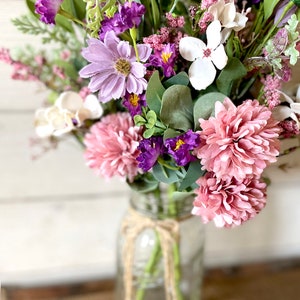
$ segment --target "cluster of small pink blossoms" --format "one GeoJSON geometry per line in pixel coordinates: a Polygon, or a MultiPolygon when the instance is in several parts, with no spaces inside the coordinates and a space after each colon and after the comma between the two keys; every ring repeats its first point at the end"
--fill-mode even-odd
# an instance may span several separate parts
{"type": "Polygon", "coordinates": [[[264,79],[263,77],[261,81],[264,85],[264,95],[266,102],[268,105],[270,109],[272,109],[277,106],[281,103],[280,98],[280,93],[279,91],[281,87],[281,81],[279,77],[277,76],[267,75],[264,79]]]}
{"type": "Polygon", "coordinates": [[[201,3],[201,9],[204,10],[208,8],[212,5],[216,3],[218,0],[203,0],[201,3]]]}
{"type": "Polygon", "coordinates": [[[180,16],[175,18],[172,14],[168,13],[166,15],[167,23],[168,27],[163,27],[159,30],[159,34],[154,34],[148,37],[145,37],[143,40],[144,43],[149,45],[152,49],[160,51],[164,48],[166,44],[170,43],[171,44],[175,44],[175,45],[178,50],[178,47],[180,39],[184,36],[180,29],[184,26],[185,22],[184,23],[184,18],[180,16]]]}

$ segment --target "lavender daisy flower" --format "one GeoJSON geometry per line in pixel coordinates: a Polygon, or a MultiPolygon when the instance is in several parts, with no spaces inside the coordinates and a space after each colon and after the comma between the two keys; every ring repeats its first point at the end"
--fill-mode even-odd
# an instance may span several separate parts
{"type": "Polygon", "coordinates": [[[37,0],[35,4],[35,13],[39,14],[40,16],[40,20],[45,23],[48,24],[55,24],[55,18],[60,8],[61,4],[64,1],[62,0],[37,0]]]}
{"type": "Polygon", "coordinates": [[[162,50],[156,50],[154,54],[150,56],[149,62],[148,66],[160,67],[164,70],[163,71],[164,76],[169,77],[175,75],[174,67],[176,58],[177,58],[176,49],[174,44],[168,44],[164,46],[162,50]]]}
{"type": "Polygon", "coordinates": [[[146,106],[146,98],[145,94],[137,95],[139,94],[130,93],[132,94],[127,93],[126,94],[122,103],[128,110],[131,116],[134,117],[134,116],[142,113],[142,107],[146,106]]]}
{"type": "Polygon", "coordinates": [[[113,30],[117,35],[124,32],[129,29],[134,27],[138,27],[141,21],[142,16],[144,15],[146,11],[144,5],[136,2],[125,2],[124,5],[119,5],[119,12],[115,14],[112,18],[106,18],[101,22],[100,39],[103,40],[106,32],[113,30]]]}
{"type": "MultiPolygon", "coordinates": [[[[118,99],[125,96],[126,92],[137,94],[142,94],[147,86],[147,82],[144,77],[146,70],[145,66],[141,63],[136,61],[135,51],[131,45],[126,41],[121,41],[112,30],[106,33],[106,34],[103,42],[97,39],[92,38],[88,40],[88,47],[83,49],[82,56],[91,63],[79,71],[80,77],[87,78],[91,77],[91,79],[88,87],[93,92],[99,91],[99,100],[106,103],[112,99],[118,99]]],[[[149,57],[151,53],[151,47],[145,44],[139,44],[137,47],[140,61],[145,62],[149,57]]]]}
{"type": "Polygon", "coordinates": [[[163,143],[163,138],[160,136],[153,136],[148,139],[144,139],[140,141],[138,148],[141,152],[137,158],[137,160],[139,163],[138,167],[142,169],[145,172],[149,171],[155,164],[156,163],[159,156],[165,152],[164,150],[165,150],[163,143]]]}
{"type": "Polygon", "coordinates": [[[190,162],[195,160],[196,158],[189,152],[192,150],[200,144],[200,138],[198,134],[193,132],[192,130],[188,130],[185,134],[178,136],[174,138],[170,138],[166,139],[164,143],[167,149],[169,154],[173,157],[175,161],[178,166],[184,166],[188,164],[190,162]]]}

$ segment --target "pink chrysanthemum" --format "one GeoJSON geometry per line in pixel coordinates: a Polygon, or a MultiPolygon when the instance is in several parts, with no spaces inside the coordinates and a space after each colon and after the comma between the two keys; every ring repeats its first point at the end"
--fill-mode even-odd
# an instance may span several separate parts
{"type": "Polygon", "coordinates": [[[204,176],[199,178],[197,182],[199,187],[196,191],[196,196],[193,209],[191,214],[201,216],[203,222],[206,223],[213,220],[217,227],[230,227],[237,226],[246,221],[254,217],[265,207],[266,201],[266,184],[258,179],[257,177],[247,177],[243,180],[239,181],[234,178],[225,181],[217,178],[213,172],[208,172],[204,176]]]}
{"type": "Polygon", "coordinates": [[[223,104],[216,101],[215,110],[215,117],[211,117],[207,120],[201,119],[199,120],[202,131],[199,132],[201,141],[200,146],[195,151],[196,156],[200,159],[204,169],[208,171],[213,171],[218,178],[224,179],[234,177],[238,180],[242,180],[248,175],[260,175],[268,164],[276,161],[276,157],[279,153],[279,142],[278,137],[280,129],[277,123],[272,117],[271,112],[267,107],[259,105],[258,100],[248,100],[236,107],[228,97],[223,104]]]}
{"type": "Polygon", "coordinates": [[[84,141],[86,148],[84,155],[87,164],[90,168],[95,169],[96,174],[108,178],[115,176],[119,176],[130,181],[138,174],[138,162],[136,159],[140,152],[137,148],[142,137],[140,128],[135,126],[129,113],[116,113],[102,118],[100,122],[95,123],[91,128],[89,133],[86,134],[84,141]]]}

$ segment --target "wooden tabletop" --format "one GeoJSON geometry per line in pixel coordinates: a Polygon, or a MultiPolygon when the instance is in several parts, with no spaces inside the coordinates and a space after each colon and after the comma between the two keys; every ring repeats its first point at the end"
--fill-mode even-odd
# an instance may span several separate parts
{"type": "MultiPolygon", "coordinates": [[[[203,296],[201,300],[292,300],[300,299],[300,258],[288,260],[282,260],[274,262],[250,264],[241,266],[206,270],[203,285],[203,296]]],[[[52,286],[24,288],[14,286],[6,287],[2,287],[2,296],[1,300],[114,300],[113,288],[114,282],[110,279],[106,280],[76,283],[57,286],[52,286]]]]}

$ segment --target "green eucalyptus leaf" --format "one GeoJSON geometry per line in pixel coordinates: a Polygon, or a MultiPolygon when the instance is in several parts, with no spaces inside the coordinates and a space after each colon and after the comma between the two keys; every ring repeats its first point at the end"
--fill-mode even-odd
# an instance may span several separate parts
{"type": "Polygon", "coordinates": [[[198,160],[195,161],[190,163],[186,174],[179,187],[179,191],[181,191],[186,189],[189,187],[194,187],[196,180],[203,176],[205,172],[205,171],[201,169],[201,165],[198,160]]]}
{"type": "Polygon", "coordinates": [[[226,66],[221,72],[216,81],[216,84],[219,91],[224,94],[229,96],[231,91],[232,86],[234,81],[243,77],[247,74],[247,70],[240,60],[236,58],[230,58],[226,66]]]}
{"type": "Polygon", "coordinates": [[[179,129],[185,131],[193,127],[193,103],[190,90],[188,87],[181,85],[173,85],[167,89],[163,95],[162,100],[162,105],[160,115],[161,121],[166,125],[174,129],[179,129]]]}
{"type": "Polygon", "coordinates": [[[171,138],[178,137],[176,136],[183,134],[179,131],[177,131],[171,128],[169,128],[164,131],[163,139],[165,140],[169,138],[171,138]]]}
{"type": "Polygon", "coordinates": [[[158,163],[157,163],[153,166],[152,171],[154,177],[157,181],[169,184],[177,182],[179,180],[176,174],[176,171],[170,169],[165,167],[158,163]]]}
{"type": "Polygon", "coordinates": [[[280,1],[281,0],[265,0],[263,1],[264,9],[264,15],[265,19],[268,19],[273,13],[274,9],[276,6],[280,1]]]}
{"type": "Polygon", "coordinates": [[[157,114],[159,114],[161,107],[161,101],[163,94],[165,91],[165,89],[162,84],[159,77],[159,72],[155,71],[152,75],[148,83],[147,89],[146,92],[146,98],[147,104],[151,110],[152,110],[157,114]]]}
{"type": "Polygon", "coordinates": [[[215,103],[220,100],[222,103],[227,96],[221,93],[216,92],[212,92],[212,93],[205,94],[199,97],[196,101],[194,107],[194,118],[195,130],[199,130],[200,129],[199,120],[200,118],[205,119],[207,119],[214,114],[215,103]]]}
{"type": "Polygon", "coordinates": [[[189,83],[189,78],[187,73],[185,72],[181,72],[177,74],[176,75],[171,77],[163,83],[164,87],[167,88],[173,85],[182,85],[187,86],[189,83]]]}
{"type": "Polygon", "coordinates": [[[145,193],[150,192],[154,190],[158,187],[158,181],[154,178],[152,174],[148,172],[138,177],[132,182],[127,181],[127,182],[131,189],[141,193],[145,193]]]}

